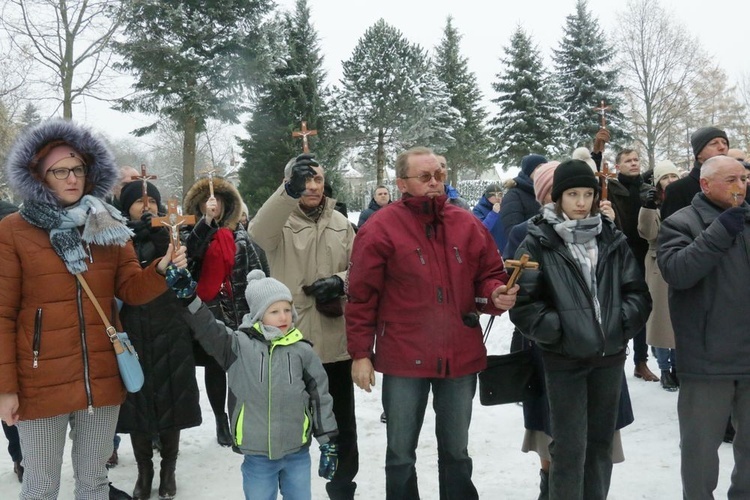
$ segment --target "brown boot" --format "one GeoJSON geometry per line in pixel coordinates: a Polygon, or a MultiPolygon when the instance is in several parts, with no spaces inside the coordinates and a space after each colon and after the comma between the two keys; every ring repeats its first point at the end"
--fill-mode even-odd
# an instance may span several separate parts
{"type": "Polygon", "coordinates": [[[636,378],[640,378],[644,380],[644,381],[657,382],[659,381],[659,377],[656,376],[649,368],[646,362],[643,361],[636,364],[634,371],[634,375],[636,378]]]}

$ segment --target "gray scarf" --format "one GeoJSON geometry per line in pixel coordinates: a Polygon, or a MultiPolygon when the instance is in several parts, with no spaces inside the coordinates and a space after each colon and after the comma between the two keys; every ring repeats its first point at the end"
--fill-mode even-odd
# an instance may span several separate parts
{"type": "Polygon", "coordinates": [[[83,246],[93,244],[102,246],[115,245],[124,246],[135,234],[126,226],[125,219],[116,208],[91,195],[84,195],[76,205],[64,208],[52,204],[34,201],[25,201],[20,210],[21,216],[29,223],[49,232],[51,245],[64,262],[70,274],[82,273],[88,269],[85,260],[87,254],[83,246]],[[83,231],[78,230],[83,225],[83,231]]]}
{"type": "Polygon", "coordinates": [[[573,258],[578,264],[591,294],[594,304],[597,321],[601,324],[601,316],[600,307],[597,295],[597,287],[596,268],[598,256],[597,236],[602,232],[602,222],[600,214],[583,219],[571,220],[564,213],[561,219],[554,210],[554,204],[548,204],[543,207],[542,211],[544,219],[548,222],[562,239],[573,258]]]}

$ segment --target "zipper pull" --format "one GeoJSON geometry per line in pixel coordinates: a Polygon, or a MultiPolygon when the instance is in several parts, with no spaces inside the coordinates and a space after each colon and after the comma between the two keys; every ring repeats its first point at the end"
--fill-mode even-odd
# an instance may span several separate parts
{"type": "Polygon", "coordinates": [[[454,248],[455,256],[459,264],[462,263],[462,260],[457,246],[452,247],[454,248]]]}
{"type": "Polygon", "coordinates": [[[38,368],[38,360],[39,352],[38,350],[34,350],[33,353],[34,354],[33,361],[33,367],[34,369],[38,368]]]}
{"type": "Polygon", "coordinates": [[[93,415],[94,414],[94,410],[93,405],[89,404],[87,410],[87,411],[89,415],[93,415]]]}
{"type": "Polygon", "coordinates": [[[87,243],[87,250],[89,257],[90,263],[92,263],[93,265],[94,261],[93,256],[90,247],[90,243],[87,243]]]}
{"type": "Polygon", "coordinates": [[[426,263],[422,255],[421,248],[417,248],[416,251],[416,252],[418,255],[419,259],[424,266],[426,263]]]}

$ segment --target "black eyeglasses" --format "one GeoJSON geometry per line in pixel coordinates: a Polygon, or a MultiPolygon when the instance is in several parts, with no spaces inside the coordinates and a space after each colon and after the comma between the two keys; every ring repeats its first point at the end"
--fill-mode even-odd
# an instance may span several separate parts
{"type": "Polygon", "coordinates": [[[80,178],[85,177],[87,171],[87,167],[80,165],[72,168],[57,168],[48,170],[46,174],[52,173],[56,179],[60,180],[64,180],[69,178],[71,171],[76,178],[80,178]]]}
{"type": "Polygon", "coordinates": [[[436,182],[443,182],[447,177],[447,173],[443,170],[438,170],[433,173],[424,172],[418,175],[414,176],[405,176],[401,178],[406,179],[417,179],[423,183],[428,183],[433,177],[436,182]]]}

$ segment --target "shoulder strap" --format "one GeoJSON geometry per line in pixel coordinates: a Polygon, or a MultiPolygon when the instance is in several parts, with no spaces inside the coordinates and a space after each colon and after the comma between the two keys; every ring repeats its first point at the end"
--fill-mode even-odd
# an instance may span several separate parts
{"type": "MultiPolygon", "coordinates": [[[[101,318],[106,329],[106,333],[113,344],[119,343],[116,330],[111,324],[92,291],[80,272],[75,275],[78,280],[96,309],[101,318]]],[[[116,350],[117,352],[117,346],[115,346],[116,350]]]]}

